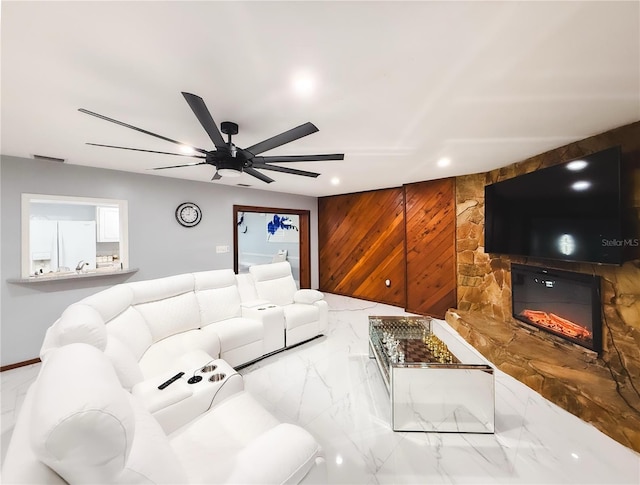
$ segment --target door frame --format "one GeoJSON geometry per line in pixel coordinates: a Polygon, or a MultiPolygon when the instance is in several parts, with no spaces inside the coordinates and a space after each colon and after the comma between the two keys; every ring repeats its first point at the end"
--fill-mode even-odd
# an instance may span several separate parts
{"type": "Polygon", "coordinates": [[[305,210],[277,208],[269,207],[233,205],[233,226],[234,248],[234,272],[238,274],[238,233],[237,224],[239,212],[271,213],[280,214],[291,214],[299,216],[300,256],[300,288],[311,288],[311,282],[310,238],[310,210],[305,210]]]}

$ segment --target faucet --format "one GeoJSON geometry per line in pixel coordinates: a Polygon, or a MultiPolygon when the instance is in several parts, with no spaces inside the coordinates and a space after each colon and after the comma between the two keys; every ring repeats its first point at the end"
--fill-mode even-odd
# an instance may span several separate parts
{"type": "Polygon", "coordinates": [[[83,261],[85,260],[80,260],[77,265],[75,270],[79,272],[84,270],[85,266],[88,266],[89,264],[90,263],[83,261]]]}

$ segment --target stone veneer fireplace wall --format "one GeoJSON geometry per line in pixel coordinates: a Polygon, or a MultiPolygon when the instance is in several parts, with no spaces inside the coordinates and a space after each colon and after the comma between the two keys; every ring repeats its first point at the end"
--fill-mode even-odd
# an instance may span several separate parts
{"type": "MultiPolygon", "coordinates": [[[[629,261],[620,267],[589,264],[541,261],[485,253],[483,248],[484,214],[484,185],[493,183],[618,145],[622,146],[623,176],[629,195],[625,203],[636,225],[640,219],[640,121],[542,154],[491,172],[456,177],[457,309],[447,314],[447,321],[501,369],[519,379],[546,397],[632,449],[640,452],[640,259],[629,261]],[[600,275],[602,283],[603,349],[601,357],[576,345],[558,342],[555,337],[544,332],[532,332],[518,327],[511,314],[511,262],[600,275]]],[[[640,237],[635,228],[633,238],[640,237]]]]}

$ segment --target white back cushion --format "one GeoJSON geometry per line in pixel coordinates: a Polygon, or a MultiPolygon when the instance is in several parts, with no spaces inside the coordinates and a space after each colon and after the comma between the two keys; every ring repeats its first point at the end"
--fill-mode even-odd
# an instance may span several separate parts
{"type": "Polygon", "coordinates": [[[150,327],[145,319],[139,311],[135,307],[130,307],[106,324],[107,334],[116,338],[126,345],[136,360],[140,360],[141,356],[144,354],[154,341],[150,327]]]}
{"type": "Polygon", "coordinates": [[[247,303],[256,301],[258,298],[253,278],[248,272],[243,274],[237,274],[236,279],[238,290],[239,291],[242,303],[247,303]]]}
{"type": "Polygon", "coordinates": [[[112,364],[122,386],[129,391],[138,383],[144,380],[143,374],[136,358],[127,346],[119,339],[109,334],[106,348],[104,352],[112,364]]]}
{"type": "Polygon", "coordinates": [[[136,305],[134,308],[144,317],[153,338],[154,343],[172,335],[195,329],[200,327],[200,313],[197,299],[193,291],[181,295],[167,298],[157,301],[136,305]]]}
{"type": "Polygon", "coordinates": [[[130,287],[125,284],[119,284],[89,296],[79,302],[93,307],[102,317],[105,322],[108,322],[124,311],[129,308],[133,301],[133,293],[130,287]]]}
{"type": "Polygon", "coordinates": [[[218,270],[194,273],[196,295],[199,307],[201,326],[205,326],[225,319],[237,317],[241,315],[241,307],[240,294],[237,287],[235,275],[232,270],[218,270]]]}
{"type": "Polygon", "coordinates": [[[200,327],[198,304],[194,292],[194,279],[193,274],[184,274],[158,279],[129,283],[129,287],[133,293],[133,306],[142,315],[148,326],[154,342],[174,334],[200,327]]]}
{"type": "Polygon", "coordinates": [[[194,278],[192,274],[188,273],[174,276],[130,283],[126,283],[132,292],[132,304],[138,304],[156,301],[194,291],[194,278]]]}
{"type": "Polygon", "coordinates": [[[289,262],[284,262],[261,265],[254,265],[249,268],[250,273],[253,277],[257,294],[260,299],[265,299],[275,304],[283,306],[293,303],[293,297],[297,289],[296,285],[291,272],[291,268],[289,262]]]}

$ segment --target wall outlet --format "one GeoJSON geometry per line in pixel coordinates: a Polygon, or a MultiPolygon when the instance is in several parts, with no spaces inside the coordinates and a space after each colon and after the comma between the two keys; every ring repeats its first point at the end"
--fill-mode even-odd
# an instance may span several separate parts
{"type": "Polygon", "coordinates": [[[230,249],[228,245],[218,245],[220,246],[216,246],[216,253],[227,253],[231,250],[230,249]]]}

